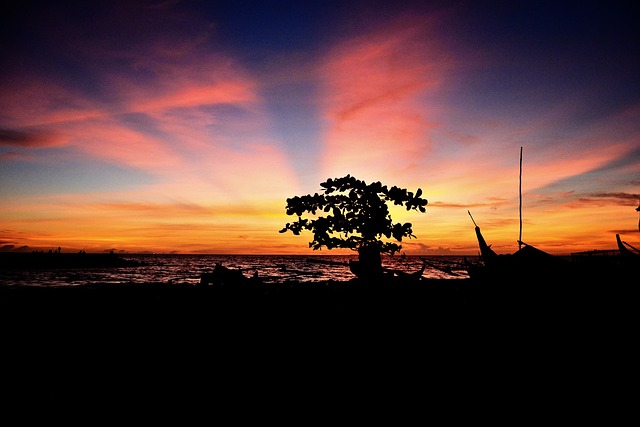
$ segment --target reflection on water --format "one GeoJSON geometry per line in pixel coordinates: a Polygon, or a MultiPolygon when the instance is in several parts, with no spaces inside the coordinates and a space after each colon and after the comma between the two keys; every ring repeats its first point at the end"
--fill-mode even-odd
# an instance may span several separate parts
{"type": "MultiPolygon", "coordinates": [[[[355,278],[348,268],[348,261],[358,256],[326,256],[226,255],[165,255],[146,255],[126,255],[122,257],[144,263],[138,267],[24,271],[0,271],[0,284],[7,285],[52,286],[74,286],[95,283],[177,283],[198,284],[202,273],[210,272],[218,262],[227,267],[241,270],[248,278],[256,272],[264,283],[276,283],[288,281],[313,282],[332,280],[345,281],[355,278]]],[[[408,272],[418,271],[422,265],[422,257],[429,262],[422,276],[426,278],[469,278],[464,268],[465,258],[448,256],[437,257],[398,256],[394,257],[383,257],[383,267],[408,272]]]]}

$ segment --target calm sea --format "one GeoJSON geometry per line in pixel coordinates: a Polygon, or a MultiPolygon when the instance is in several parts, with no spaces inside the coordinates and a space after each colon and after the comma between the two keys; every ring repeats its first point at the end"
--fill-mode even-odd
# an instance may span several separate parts
{"type": "MultiPolygon", "coordinates": [[[[345,281],[354,278],[348,267],[348,261],[358,257],[345,255],[329,256],[304,256],[300,255],[288,256],[266,255],[210,255],[162,254],[156,255],[122,255],[123,258],[142,262],[141,266],[121,268],[84,269],[58,269],[31,271],[13,270],[0,272],[0,284],[8,286],[74,286],[98,283],[151,283],[198,284],[202,273],[211,272],[216,263],[235,269],[241,269],[248,278],[257,273],[264,283],[280,283],[288,281],[315,282],[331,280],[345,281]]],[[[458,279],[469,278],[464,266],[465,257],[443,256],[420,257],[416,256],[396,257],[383,257],[383,267],[408,272],[420,271],[423,257],[429,264],[422,275],[426,278],[439,278],[458,279]]]]}

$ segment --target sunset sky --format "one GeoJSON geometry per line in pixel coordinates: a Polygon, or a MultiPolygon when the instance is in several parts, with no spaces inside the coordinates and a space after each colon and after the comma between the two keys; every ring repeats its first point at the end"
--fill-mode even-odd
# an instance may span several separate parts
{"type": "Polygon", "coordinates": [[[405,254],[477,254],[478,247],[469,211],[496,253],[512,253],[519,248],[519,160],[522,146],[522,241],[554,254],[616,247],[615,235],[640,248],[638,208],[640,188],[640,15],[629,2],[321,1],[166,1],[56,2],[18,2],[1,16],[0,119],[0,248],[10,250],[106,251],[241,254],[335,254],[308,249],[312,236],[277,232],[296,218],[285,215],[286,198],[319,192],[321,182],[349,174],[365,181],[422,191],[429,203],[425,214],[392,209],[393,221],[411,222],[416,238],[402,241],[405,254]]]}

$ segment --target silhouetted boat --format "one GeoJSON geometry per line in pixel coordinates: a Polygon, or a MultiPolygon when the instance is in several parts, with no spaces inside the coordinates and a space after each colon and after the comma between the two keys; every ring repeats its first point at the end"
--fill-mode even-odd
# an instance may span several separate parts
{"type": "Polygon", "coordinates": [[[619,282],[635,285],[636,280],[640,266],[640,251],[625,242],[623,242],[618,234],[616,234],[617,249],[599,250],[594,250],[572,253],[571,258],[572,264],[577,272],[587,280],[597,280],[609,283],[619,282]]]}
{"type": "Polygon", "coordinates": [[[572,276],[571,265],[567,259],[550,254],[524,242],[518,241],[520,248],[512,254],[497,255],[486,242],[479,227],[471,217],[475,226],[475,230],[480,250],[480,255],[478,263],[468,265],[469,276],[473,279],[491,282],[512,283],[537,279],[566,279],[572,276]]]}
{"type": "Polygon", "coordinates": [[[627,243],[622,241],[619,234],[616,234],[616,239],[619,251],[622,256],[626,257],[630,257],[631,259],[635,259],[635,257],[640,257],[640,250],[627,243]]]}
{"type": "MultiPolygon", "coordinates": [[[[618,249],[609,251],[590,251],[571,254],[570,259],[550,254],[525,243],[518,238],[519,250],[512,254],[506,255],[497,255],[486,242],[476,222],[468,211],[469,215],[473,221],[480,250],[479,262],[475,264],[469,264],[468,269],[469,276],[474,279],[492,283],[512,284],[518,282],[534,283],[538,286],[551,283],[562,283],[565,291],[570,288],[568,284],[577,285],[599,281],[624,281],[628,283],[629,279],[637,275],[640,257],[637,249],[621,241],[620,236],[616,235],[618,249]]],[[[520,191],[520,235],[522,230],[522,196],[520,191]]],[[[520,153],[520,167],[522,164],[522,147],[520,153]]],[[[636,210],[640,211],[640,206],[636,210]]]]}
{"type": "Polygon", "coordinates": [[[553,255],[520,241],[521,248],[513,254],[503,255],[496,254],[486,242],[477,224],[475,230],[480,250],[479,262],[468,265],[468,273],[471,278],[485,283],[504,284],[527,283],[535,283],[539,285],[553,283],[559,289],[567,290],[569,285],[575,285],[584,287],[588,284],[607,285],[623,284],[634,286],[640,266],[640,251],[621,240],[619,235],[615,235],[618,245],[618,249],[584,251],[572,253],[569,258],[553,255]]]}
{"type": "MultiPolygon", "coordinates": [[[[524,280],[529,282],[534,279],[554,279],[563,280],[570,276],[569,262],[565,259],[552,255],[524,242],[518,238],[519,250],[512,254],[506,255],[497,255],[486,242],[478,226],[469,211],[467,211],[475,227],[475,231],[480,249],[480,261],[476,264],[470,264],[468,270],[469,276],[473,279],[478,279],[495,283],[514,282],[524,280]]],[[[520,190],[520,236],[522,231],[522,217],[521,213],[522,197],[520,190]]],[[[520,172],[522,169],[522,146],[520,152],[520,172]]]]}

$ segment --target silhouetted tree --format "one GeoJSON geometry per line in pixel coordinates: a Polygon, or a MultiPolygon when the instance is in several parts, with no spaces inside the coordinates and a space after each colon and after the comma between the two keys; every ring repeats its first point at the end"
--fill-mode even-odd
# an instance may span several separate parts
{"type": "Polygon", "coordinates": [[[330,250],[336,248],[346,248],[359,252],[358,262],[351,262],[351,271],[361,279],[374,280],[382,277],[381,253],[393,254],[401,250],[402,246],[394,242],[382,241],[383,237],[389,239],[393,238],[400,243],[404,237],[414,237],[411,223],[393,223],[387,204],[392,201],[394,205],[405,206],[407,211],[414,210],[425,213],[428,200],[421,198],[422,192],[420,188],[414,193],[394,186],[390,189],[379,182],[369,184],[348,175],[341,178],[327,180],[319,185],[323,188],[323,194],[299,196],[287,199],[286,215],[298,215],[298,221],[288,224],[279,233],[290,231],[298,235],[304,230],[312,231],[314,238],[309,244],[315,251],[324,247],[330,250]],[[316,219],[302,218],[304,212],[311,213],[316,219]],[[326,212],[328,216],[318,216],[316,212],[326,212]]]}

